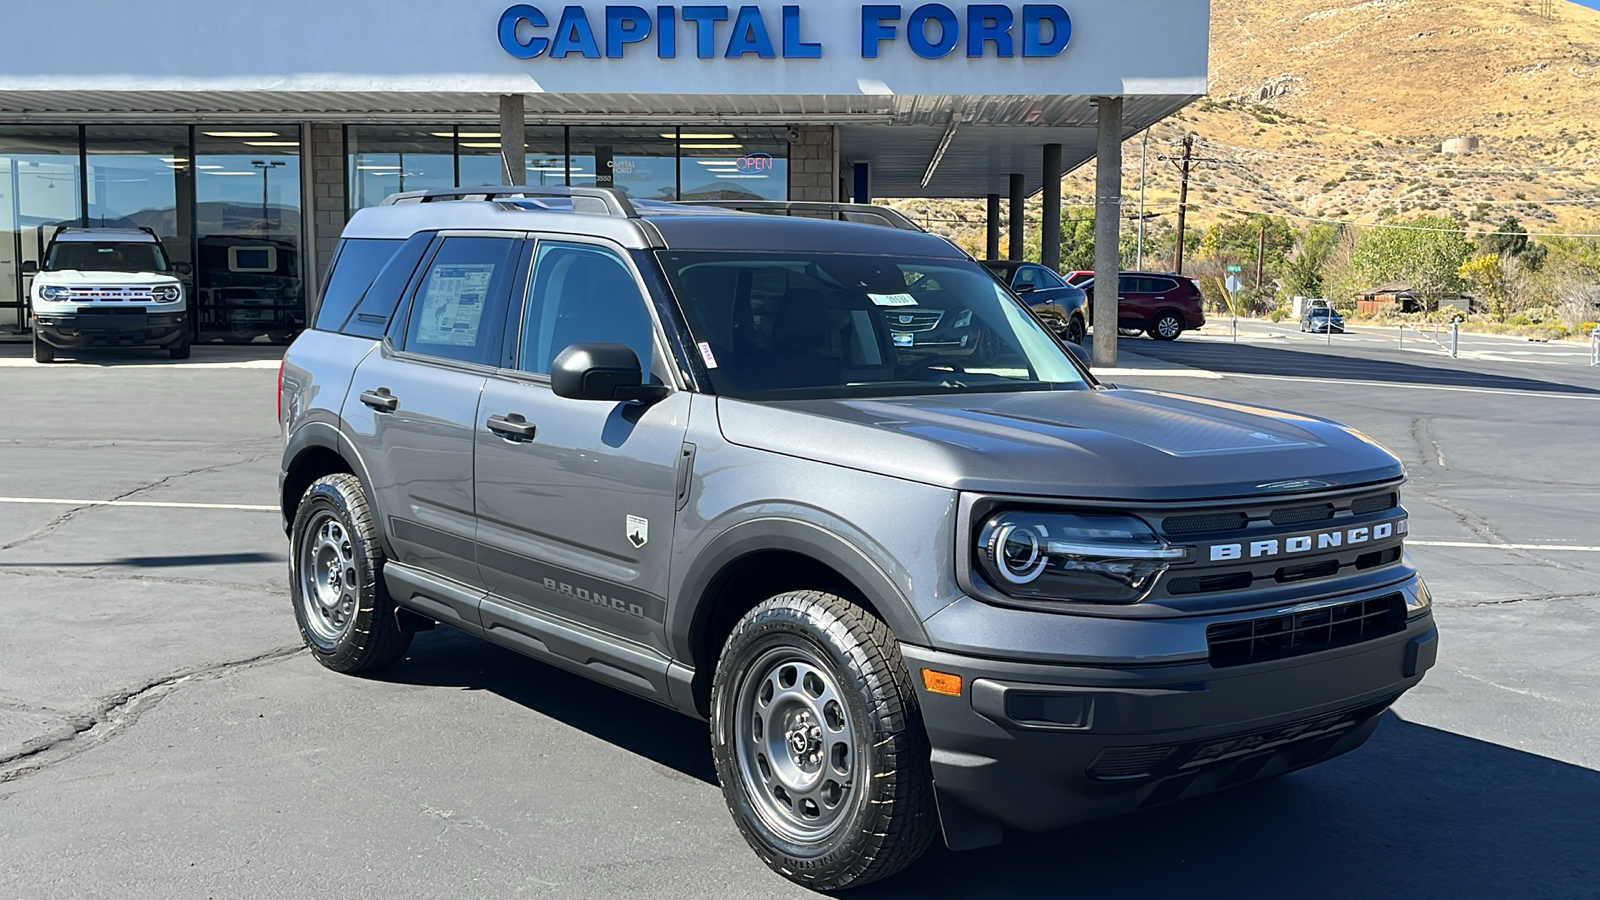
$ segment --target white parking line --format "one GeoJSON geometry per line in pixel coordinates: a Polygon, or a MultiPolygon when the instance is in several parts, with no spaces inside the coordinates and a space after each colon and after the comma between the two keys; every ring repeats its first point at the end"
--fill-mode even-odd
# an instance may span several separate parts
{"type": "Polygon", "coordinates": [[[122,500],[84,500],[76,499],[0,497],[0,504],[58,505],[80,507],[100,506],[190,509],[227,510],[259,512],[280,512],[279,507],[267,505],[169,502],[122,500]]]}
{"type": "Polygon", "coordinates": [[[1600,546],[1569,545],[1557,544],[1524,544],[1413,540],[1408,539],[1407,544],[1411,546],[1424,546],[1454,548],[1510,550],[1550,551],[1600,552],[1600,546]]]}
{"type": "Polygon", "coordinates": [[[140,360],[118,360],[114,363],[104,362],[59,362],[41,365],[26,357],[0,357],[0,368],[32,368],[44,371],[71,369],[108,369],[114,365],[121,370],[152,369],[278,369],[279,360],[244,360],[220,362],[159,362],[140,360]]]}
{"type": "Polygon", "coordinates": [[[1450,391],[1485,394],[1553,398],[1568,400],[1600,400],[1600,394],[1584,394],[1582,388],[1574,387],[1572,391],[1540,391],[1448,385],[1430,385],[1395,382],[1339,379],[1305,376],[1288,376],[1236,373],[1225,373],[1226,378],[1293,381],[1305,384],[1330,384],[1369,387],[1386,387],[1417,390],[1450,391]]]}

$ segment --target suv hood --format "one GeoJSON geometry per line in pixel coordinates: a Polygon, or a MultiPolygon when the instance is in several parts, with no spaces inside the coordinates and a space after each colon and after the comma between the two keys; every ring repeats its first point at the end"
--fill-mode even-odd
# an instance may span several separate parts
{"type": "Polygon", "coordinates": [[[34,278],[34,284],[78,287],[85,286],[114,285],[119,286],[152,286],[181,283],[176,276],[150,272],[128,272],[61,270],[39,272],[34,278]]]}
{"type": "Polygon", "coordinates": [[[864,400],[813,400],[758,403],[718,398],[719,419],[725,439],[735,444],[958,490],[1023,495],[1161,501],[1210,499],[1284,492],[1273,483],[1314,479],[1313,487],[1360,485],[1402,477],[1400,460],[1370,440],[1330,421],[1280,411],[1150,391],[1111,389],[938,396],[864,400]]]}

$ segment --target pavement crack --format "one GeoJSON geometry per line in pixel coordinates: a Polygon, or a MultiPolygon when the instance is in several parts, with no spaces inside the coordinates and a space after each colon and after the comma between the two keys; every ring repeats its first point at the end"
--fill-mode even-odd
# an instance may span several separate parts
{"type": "MultiPolygon", "coordinates": [[[[132,488],[108,499],[112,501],[124,500],[147,491],[161,487],[177,479],[213,472],[258,461],[266,457],[266,453],[258,452],[240,459],[186,470],[165,476],[155,481],[132,488]]],[[[75,506],[54,517],[43,525],[20,538],[0,546],[1,553],[52,534],[83,511],[103,506],[106,501],[97,502],[75,506]]]]}
{"type": "Polygon", "coordinates": [[[101,567],[76,571],[68,571],[52,568],[47,565],[24,565],[0,564],[0,575],[27,578],[56,578],[98,581],[115,581],[234,590],[277,596],[282,596],[285,589],[280,585],[267,585],[192,578],[119,572],[108,567],[101,567]]]}
{"type": "Polygon", "coordinates": [[[1467,603],[1448,603],[1449,608],[1473,608],[1530,603],[1553,602],[1594,599],[1600,599],[1600,594],[1592,591],[1572,593],[1531,595],[1527,596],[1476,601],[1467,603]]]}
{"type": "Polygon", "coordinates": [[[0,784],[5,784],[41,771],[108,741],[135,723],[144,712],[185,683],[287,658],[303,651],[303,645],[295,644],[239,659],[209,664],[160,677],[131,690],[123,691],[106,698],[94,712],[74,716],[66,727],[29,743],[17,752],[0,757],[0,784]]]}

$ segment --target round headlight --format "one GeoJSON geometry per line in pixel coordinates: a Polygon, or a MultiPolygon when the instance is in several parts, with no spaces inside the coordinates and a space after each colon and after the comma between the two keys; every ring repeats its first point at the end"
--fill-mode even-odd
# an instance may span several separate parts
{"type": "Polygon", "coordinates": [[[70,298],[70,290],[67,286],[48,285],[40,288],[40,296],[42,300],[54,302],[63,301],[70,298]]]}
{"type": "Polygon", "coordinates": [[[1001,592],[1018,599],[1126,603],[1142,600],[1156,580],[1171,564],[1187,559],[1189,550],[1165,544],[1145,522],[1131,516],[1030,511],[1007,511],[991,517],[976,534],[975,558],[980,575],[1001,592]]]}
{"type": "Polygon", "coordinates": [[[152,289],[152,297],[158,302],[172,302],[178,300],[181,296],[181,289],[176,285],[163,285],[152,289]]]}

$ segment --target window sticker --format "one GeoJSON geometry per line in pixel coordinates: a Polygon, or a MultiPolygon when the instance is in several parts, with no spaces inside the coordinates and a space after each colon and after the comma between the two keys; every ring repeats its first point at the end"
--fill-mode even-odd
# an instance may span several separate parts
{"type": "Polygon", "coordinates": [[[421,321],[418,338],[423,343],[446,346],[475,346],[483,314],[485,297],[496,268],[496,263],[441,264],[432,270],[423,294],[420,311],[421,321]]]}
{"type": "Polygon", "coordinates": [[[708,369],[717,369],[718,365],[710,345],[706,342],[699,342],[698,347],[705,363],[708,369]]]}
{"type": "Polygon", "coordinates": [[[885,294],[876,294],[870,293],[867,295],[876,305],[889,307],[916,306],[918,302],[915,297],[907,293],[885,294]]]}

